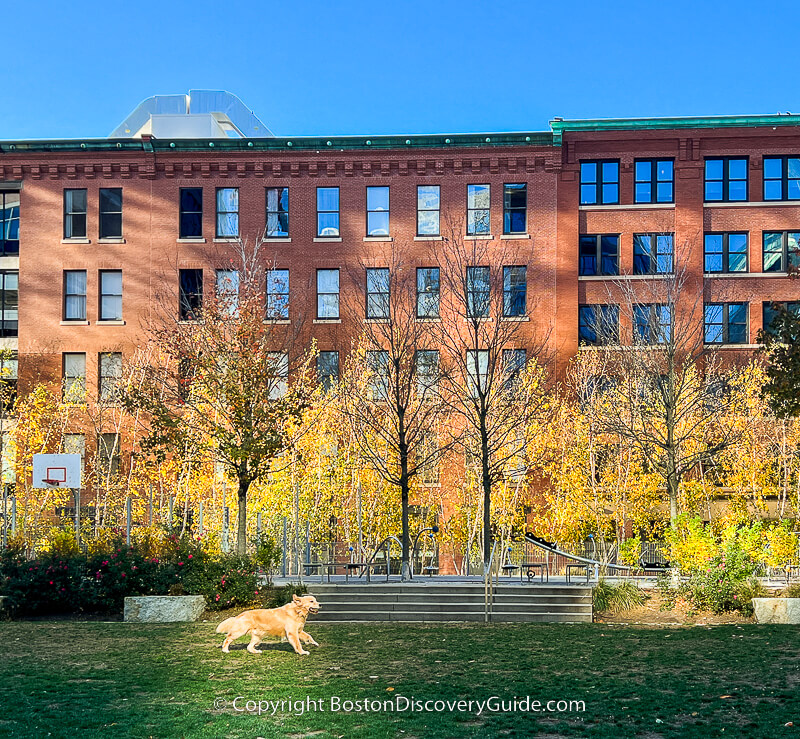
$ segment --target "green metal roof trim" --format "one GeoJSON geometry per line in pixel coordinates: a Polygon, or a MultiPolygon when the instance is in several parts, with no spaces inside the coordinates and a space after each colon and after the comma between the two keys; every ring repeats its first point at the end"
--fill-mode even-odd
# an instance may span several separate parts
{"type": "Polygon", "coordinates": [[[595,131],[681,129],[750,127],[800,126],[800,115],[772,115],[738,116],[682,117],[615,119],[585,119],[573,120],[555,119],[550,122],[555,145],[560,145],[563,132],[579,131],[586,132],[595,131]]]}
{"type": "Polygon", "coordinates": [[[246,151],[307,150],[404,149],[463,147],[540,146],[553,146],[553,134],[549,132],[516,132],[510,133],[460,134],[393,136],[285,137],[242,139],[153,139],[148,142],[137,140],[91,139],[80,140],[0,141],[0,153],[28,152],[129,151],[246,151]]]}

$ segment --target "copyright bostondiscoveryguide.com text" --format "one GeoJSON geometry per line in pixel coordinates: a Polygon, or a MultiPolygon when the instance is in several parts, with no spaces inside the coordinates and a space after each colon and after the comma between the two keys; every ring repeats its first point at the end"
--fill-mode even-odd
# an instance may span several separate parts
{"type": "Polygon", "coordinates": [[[374,699],[368,698],[353,699],[334,696],[327,698],[314,698],[307,696],[301,699],[286,698],[271,700],[256,700],[239,696],[230,701],[219,697],[214,702],[215,710],[231,709],[235,712],[259,715],[302,715],[308,713],[465,713],[477,715],[496,713],[581,713],[586,711],[585,701],[560,699],[540,700],[527,696],[502,697],[494,696],[478,699],[428,699],[398,694],[389,698],[374,699]]]}

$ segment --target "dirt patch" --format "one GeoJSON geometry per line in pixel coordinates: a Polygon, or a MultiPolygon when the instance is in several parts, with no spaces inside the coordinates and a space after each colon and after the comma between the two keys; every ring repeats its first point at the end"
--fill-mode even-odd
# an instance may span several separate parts
{"type": "Polygon", "coordinates": [[[714,614],[713,612],[692,610],[684,604],[678,604],[670,609],[662,610],[663,600],[657,591],[648,591],[649,598],[643,606],[613,614],[596,614],[594,620],[598,623],[609,623],[635,625],[670,626],[683,625],[700,625],[749,624],[755,623],[755,619],[735,613],[714,614]]]}

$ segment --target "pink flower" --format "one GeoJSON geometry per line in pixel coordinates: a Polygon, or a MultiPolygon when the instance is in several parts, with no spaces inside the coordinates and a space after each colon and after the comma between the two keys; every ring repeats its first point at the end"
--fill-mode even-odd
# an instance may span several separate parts
{"type": "Polygon", "coordinates": [[[122,573],[121,575],[123,578],[126,577],[126,573],[122,573]]]}
{"type": "Polygon", "coordinates": [[[53,581],[49,581],[49,584],[52,585],[53,585],[53,581]]]}
{"type": "Polygon", "coordinates": [[[215,601],[219,601],[220,597],[219,593],[218,595],[217,593],[215,600],[215,601]]]}
{"type": "Polygon", "coordinates": [[[178,566],[182,566],[184,564],[183,562],[179,562],[178,565],[178,566]]]}
{"type": "Polygon", "coordinates": [[[188,559],[192,559],[193,555],[191,554],[189,554],[188,557],[188,559]]]}

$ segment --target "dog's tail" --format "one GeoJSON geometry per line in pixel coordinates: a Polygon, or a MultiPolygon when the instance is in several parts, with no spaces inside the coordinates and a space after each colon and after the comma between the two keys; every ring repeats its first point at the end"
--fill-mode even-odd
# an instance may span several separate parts
{"type": "Polygon", "coordinates": [[[235,619],[235,616],[227,619],[220,623],[216,629],[216,633],[226,633],[230,631],[230,627],[235,619]]]}

